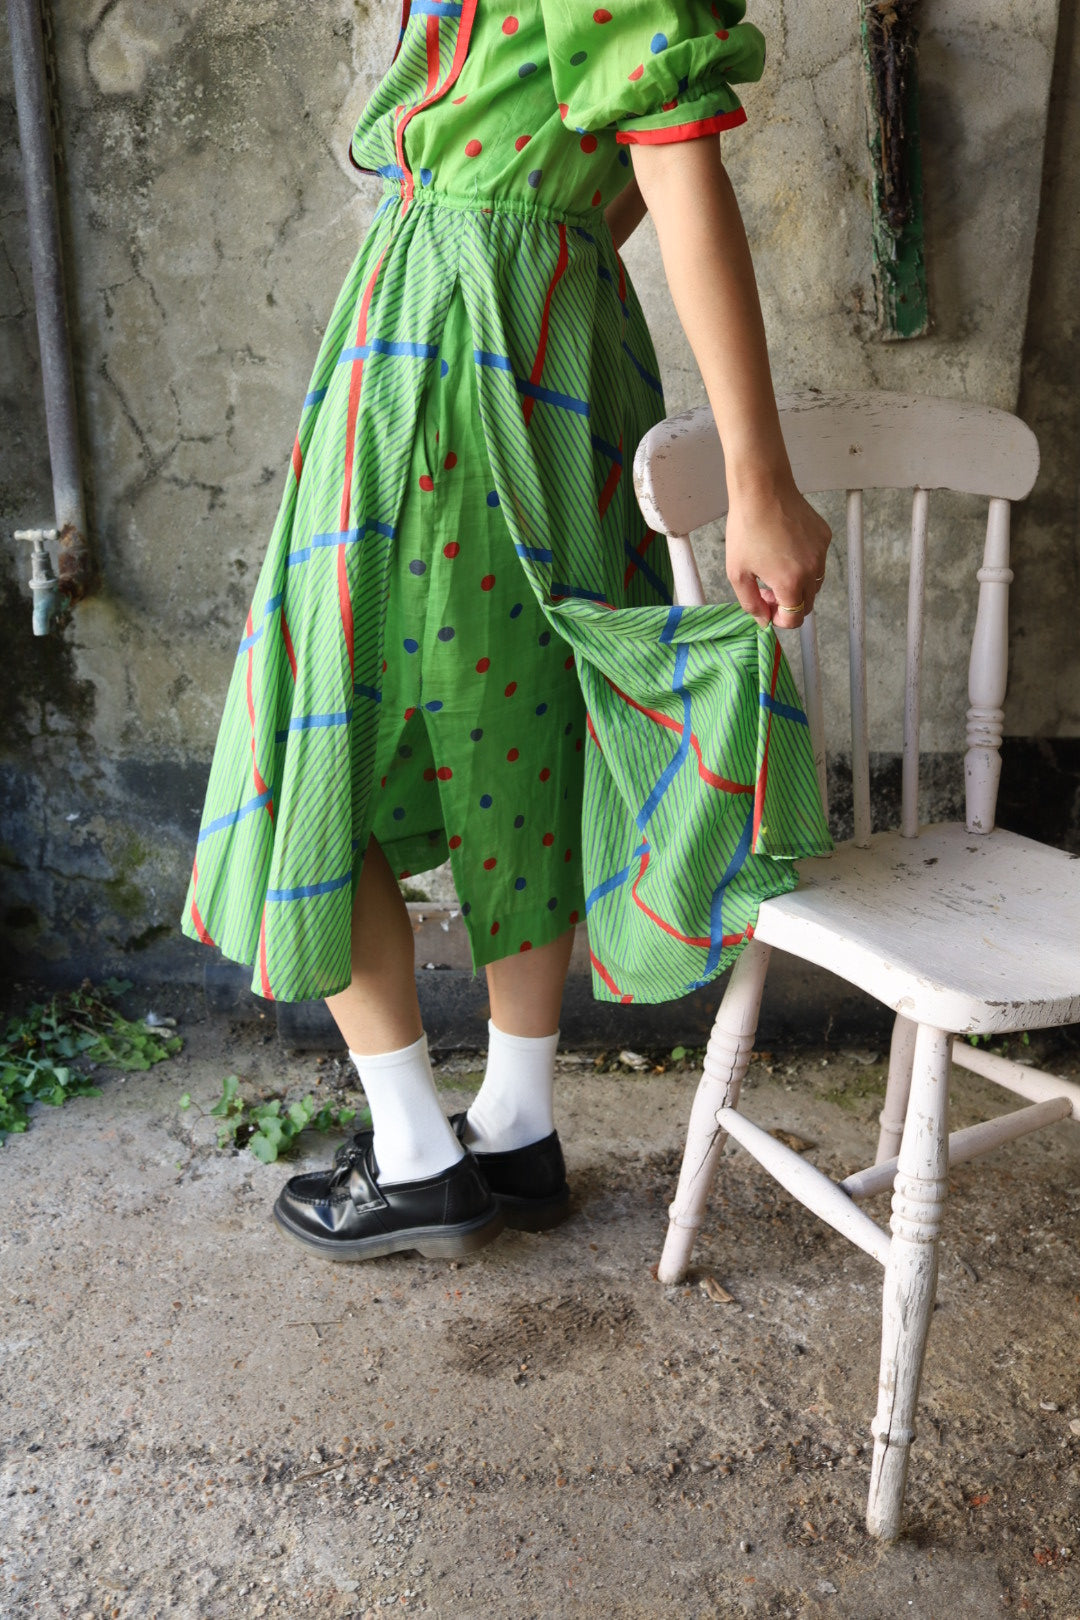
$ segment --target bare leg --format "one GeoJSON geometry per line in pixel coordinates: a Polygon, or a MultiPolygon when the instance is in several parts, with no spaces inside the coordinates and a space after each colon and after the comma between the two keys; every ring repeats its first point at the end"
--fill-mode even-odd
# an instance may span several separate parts
{"type": "Polygon", "coordinates": [[[548,945],[489,963],[486,968],[492,1021],[498,1029],[509,1035],[534,1038],[552,1035],[558,1028],[562,996],[576,930],[572,927],[548,945]]]}
{"type": "Polygon", "coordinates": [[[416,1042],[423,1032],[415,982],[414,939],[407,908],[392,871],[377,841],[372,837],[367,848],[355,900],[352,927],[352,981],[349,988],[327,999],[327,1005],[350,1049],[353,1053],[374,1054],[399,1050],[416,1042]]]}

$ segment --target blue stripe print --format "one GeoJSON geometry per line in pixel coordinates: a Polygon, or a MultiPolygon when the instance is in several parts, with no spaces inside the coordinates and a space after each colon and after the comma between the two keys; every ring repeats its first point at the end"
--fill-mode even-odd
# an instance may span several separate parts
{"type": "Polygon", "coordinates": [[[770,711],[778,716],[800,724],[808,725],[808,721],[804,712],[773,698],[765,692],[760,692],[759,697],[760,706],[770,711]]]}
{"type": "Polygon", "coordinates": [[[379,166],[374,172],[385,178],[399,181],[404,178],[404,172],[400,166],[396,164],[387,164],[379,166]]]}
{"type": "Polygon", "coordinates": [[[374,354],[381,354],[397,357],[415,357],[428,359],[437,357],[438,350],[436,345],[404,341],[393,341],[375,338],[364,344],[342,350],[338,363],[343,364],[367,358],[374,354]]]}
{"type": "Polygon", "coordinates": [[[671,606],[667,621],[660,637],[660,642],[669,644],[673,641],[681,619],[683,611],[682,606],[671,606]]]}
{"type": "Polygon", "coordinates": [[[550,564],[553,560],[553,552],[549,548],[525,546],[519,543],[515,543],[516,554],[526,560],[550,564]]]}
{"type": "Polygon", "coordinates": [[[683,726],[678,750],[655,784],[636,819],[638,826],[643,830],[658,807],[667,790],[684,763],[689,753],[691,733],[691,696],[682,686],[688,659],[689,644],[677,644],[676,649],[676,661],[673,679],[673,690],[676,695],[681,695],[683,703],[683,726]]]}
{"type": "Polygon", "coordinates": [[[662,396],[663,392],[662,384],[637,358],[625,341],[622,345],[624,351],[630,359],[638,373],[649,386],[662,396]]]}
{"type": "Polygon", "coordinates": [[[266,892],[266,902],[287,902],[330,894],[339,891],[352,881],[352,870],[340,877],[335,879],[288,889],[271,889],[266,892]]]}
{"type": "Polygon", "coordinates": [[[344,531],[336,531],[313,535],[308,545],[288,554],[286,558],[286,566],[291,567],[307,561],[314,549],[326,548],[354,544],[364,533],[376,533],[390,540],[396,537],[394,526],[373,520],[365,520],[359,527],[344,531]]]}
{"type": "Polygon", "coordinates": [[[325,397],[328,391],[327,386],[310,391],[306,396],[303,403],[303,408],[307,409],[321,402],[325,397]]]}
{"type": "Polygon", "coordinates": [[[559,597],[592,601],[608,606],[606,597],[602,593],[587,590],[562,583],[552,583],[549,588],[551,597],[559,597]]]}
{"type": "Polygon", "coordinates": [[[272,797],[268,790],[262,794],[248,801],[237,810],[216,819],[202,828],[196,842],[200,843],[213,834],[234,825],[250,814],[266,806],[272,797]]]}
{"type": "Polygon", "coordinates": [[[701,988],[718,965],[722,951],[723,928],[722,913],[723,900],[726,889],[741,869],[749,853],[752,836],[754,812],[752,806],[747,815],[738,844],[712,898],[710,910],[710,946],[704,970],[704,976],[693,984],[691,988],[701,988]]]}
{"type": "Polygon", "coordinates": [[[354,693],[368,698],[377,703],[381,703],[382,697],[381,691],[365,685],[357,684],[354,687],[354,693]]]}
{"type": "Polygon", "coordinates": [[[330,728],[348,724],[351,720],[353,712],[351,708],[347,710],[323,714],[312,714],[296,716],[290,719],[287,727],[276,732],[276,742],[280,743],[286,740],[290,732],[300,732],[315,729],[330,728]]]}
{"type": "Polygon", "coordinates": [[[239,645],[237,656],[240,656],[250,649],[253,645],[261,639],[263,632],[263,626],[261,626],[250,635],[244,638],[239,645]]]}
{"type": "Polygon", "coordinates": [[[627,556],[633,562],[664,602],[671,603],[671,594],[662,578],[653,570],[651,566],[631,545],[629,539],[625,539],[624,546],[627,556]]]}
{"type": "Polygon", "coordinates": [[[598,435],[592,434],[591,439],[592,447],[607,456],[619,466],[623,466],[623,458],[622,453],[617,447],[610,444],[598,435]]]}
{"type": "MultiPolygon", "coordinates": [[[[590,409],[588,402],[535,384],[528,379],[515,375],[515,384],[519,392],[545,403],[555,404],[573,411],[577,414],[588,416],[590,409]]],[[[484,365],[514,374],[510,358],[490,352],[474,349],[474,359],[477,364],[484,365]]]]}
{"type": "Polygon", "coordinates": [[[590,407],[587,401],[579,400],[566,394],[540,386],[518,376],[515,380],[518,392],[534,398],[541,402],[557,405],[584,416],[589,416],[590,407]]]}
{"type": "Polygon", "coordinates": [[[586,913],[601,899],[622,885],[635,872],[635,864],[644,854],[648,853],[650,847],[647,841],[643,841],[635,851],[631,863],[592,890],[586,898],[586,913]]]}
{"type": "Polygon", "coordinates": [[[433,15],[441,17],[454,18],[460,17],[462,12],[462,5],[451,0],[412,0],[409,14],[424,15],[433,15]]]}

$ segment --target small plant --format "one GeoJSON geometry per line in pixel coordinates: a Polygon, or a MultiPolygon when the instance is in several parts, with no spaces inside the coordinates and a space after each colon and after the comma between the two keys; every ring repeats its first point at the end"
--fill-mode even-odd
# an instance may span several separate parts
{"type": "Polygon", "coordinates": [[[71,1096],[100,1095],[100,1088],[90,1080],[86,1070],[100,1066],[130,1070],[145,1070],[179,1051],[183,1041],[159,1027],[125,1019],[110,1002],[130,987],[130,982],[111,979],[96,989],[87,979],[78,990],[55,995],[48,1001],[31,1005],[24,1013],[10,1020],[0,1042],[0,1145],[9,1134],[27,1131],[30,1106],[36,1101],[59,1107],[71,1096]]]}
{"type": "MultiPolygon", "coordinates": [[[[219,1148],[247,1149],[264,1164],[272,1163],[289,1152],[304,1129],[327,1132],[346,1127],[357,1117],[357,1110],[326,1104],[319,1108],[311,1095],[287,1105],[281,1096],[261,1101],[249,1101],[240,1095],[240,1078],[234,1074],[223,1079],[221,1096],[210,1110],[201,1110],[187,1092],[180,1098],[179,1107],[183,1110],[195,1106],[199,1113],[218,1120],[217,1135],[219,1148]]],[[[360,1114],[364,1123],[371,1123],[367,1109],[360,1114]]]]}

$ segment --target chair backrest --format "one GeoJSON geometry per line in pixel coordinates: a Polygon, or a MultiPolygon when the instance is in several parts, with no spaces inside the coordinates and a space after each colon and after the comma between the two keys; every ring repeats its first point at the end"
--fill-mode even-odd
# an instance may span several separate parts
{"type": "MultiPolygon", "coordinates": [[[[965,787],[967,828],[974,833],[992,831],[996,804],[1007,666],[1010,501],[1027,496],[1037,476],[1039,457],[1036,437],[1022,421],[1008,413],[963,401],[890,393],[806,394],[778,398],[783,432],[796,483],[805,494],[844,489],[847,493],[847,561],[852,781],[855,843],[866,846],[871,833],[863,548],[863,491],[870,489],[913,489],[905,681],[901,832],[917,836],[920,697],[929,489],[945,489],[989,498],[989,512],[969,670],[965,787]]],[[[657,423],[638,445],[634,466],[635,489],[646,522],[669,538],[678,603],[701,603],[705,598],[689,538],[694,529],[726,514],[728,502],[723,455],[710,406],[657,423]]],[[[806,707],[823,801],[827,811],[823,704],[815,622],[811,613],[800,630],[806,707]]]]}

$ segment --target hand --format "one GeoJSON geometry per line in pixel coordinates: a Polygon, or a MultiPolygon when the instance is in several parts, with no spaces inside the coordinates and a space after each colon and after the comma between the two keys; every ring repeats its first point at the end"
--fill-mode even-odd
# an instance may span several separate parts
{"type": "Polygon", "coordinates": [[[779,479],[745,490],[731,491],[726,531],[726,572],[741,606],[764,628],[771,622],[778,629],[797,628],[812,608],[826,571],[826,556],[831,537],[831,529],[788,479],[779,479]]]}

